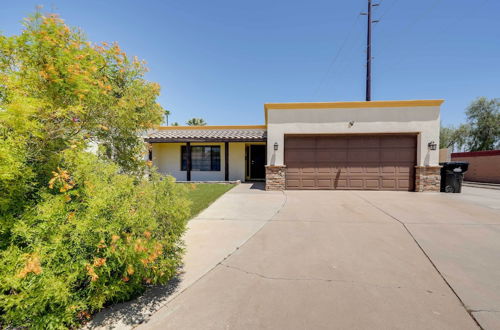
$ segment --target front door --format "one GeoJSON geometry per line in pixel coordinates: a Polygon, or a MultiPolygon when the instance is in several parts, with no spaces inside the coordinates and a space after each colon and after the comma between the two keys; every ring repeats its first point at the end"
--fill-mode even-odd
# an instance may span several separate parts
{"type": "Polygon", "coordinates": [[[250,145],[250,158],[249,156],[250,162],[250,179],[264,179],[265,177],[266,150],[266,145],[250,145]]]}

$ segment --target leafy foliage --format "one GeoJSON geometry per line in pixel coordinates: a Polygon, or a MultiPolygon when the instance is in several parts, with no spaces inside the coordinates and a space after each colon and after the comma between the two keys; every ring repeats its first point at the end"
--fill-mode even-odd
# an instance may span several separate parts
{"type": "Polygon", "coordinates": [[[470,138],[470,126],[467,124],[463,124],[456,128],[452,126],[446,127],[441,126],[440,133],[440,148],[451,148],[452,151],[459,151],[468,146],[470,138]]]}
{"type": "Polygon", "coordinates": [[[203,118],[193,118],[189,120],[185,123],[189,126],[206,126],[207,124],[203,118]]]}
{"type": "Polygon", "coordinates": [[[469,125],[470,125],[470,136],[469,147],[471,151],[492,150],[496,148],[500,148],[500,99],[490,99],[483,97],[477,99],[467,108],[466,113],[469,125]]]}
{"type": "Polygon", "coordinates": [[[145,146],[138,134],[160,123],[165,112],[156,101],[160,87],[143,79],[146,69],[143,62],[136,59],[130,60],[117,44],[93,44],[86,40],[82,31],[68,27],[58,16],[37,14],[25,20],[25,27],[21,34],[9,37],[0,35],[0,265],[0,328],[14,326],[41,328],[73,327],[105,304],[127,299],[140,292],[147,284],[164,283],[174,275],[180,262],[181,236],[190,211],[184,187],[174,184],[170,178],[160,179],[150,169],[142,154],[145,146]],[[96,154],[88,151],[98,146],[96,154]]]}
{"type": "Polygon", "coordinates": [[[103,307],[104,303],[125,300],[141,292],[146,284],[167,282],[176,272],[180,262],[180,238],[189,214],[189,204],[185,198],[185,191],[170,179],[161,180],[155,176],[150,180],[138,180],[127,174],[119,174],[117,166],[105,160],[99,160],[93,154],[71,151],[64,152],[62,167],[55,171],[50,186],[41,193],[41,201],[14,224],[9,246],[1,252],[2,266],[0,270],[0,308],[3,320],[9,325],[48,328],[73,325],[88,318],[91,313],[103,307]]]}
{"type": "Polygon", "coordinates": [[[481,97],[472,102],[466,111],[467,119],[467,123],[461,125],[457,128],[452,126],[448,127],[441,126],[440,135],[440,148],[450,148],[454,151],[460,151],[464,149],[470,151],[491,150],[500,148],[500,99],[494,99],[488,100],[487,98],[481,97]]]}
{"type": "MultiPolygon", "coordinates": [[[[141,165],[140,151],[143,147],[142,141],[137,138],[137,131],[145,130],[162,121],[163,109],[155,102],[160,90],[158,84],[146,82],[143,78],[146,69],[143,62],[136,59],[130,60],[117,44],[103,43],[99,45],[88,42],[81,31],[69,28],[61,19],[54,15],[46,17],[38,14],[27,19],[25,23],[25,28],[19,36],[0,37],[0,102],[2,108],[11,114],[16,111],[19,120],[28,120],[36,125],[37,134],[29,137],[30,159],[41,167],[46,166],[43,176],[50,172],[58,161],[58,152],[72,145],[84,148],[91,141],[98,143],[103,147],[103,155],[117,162],[125,171],[136,171],[141,165]],[[43,153],[35,152],[44,149],[43,153]]],[[[5,126],[7,132],[15,129],[10,126],[5,126]]],[[[25,126],[24,133],[29,132],[25,126]]]]}

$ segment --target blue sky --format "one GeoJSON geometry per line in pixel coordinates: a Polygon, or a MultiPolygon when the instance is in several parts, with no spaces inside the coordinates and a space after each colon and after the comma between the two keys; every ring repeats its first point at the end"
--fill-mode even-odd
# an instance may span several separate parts
{"type": "MultiPolygon", "coordinates": [[[[4,2],[0,14],[0,31],[8,35],[19,33],[21,19],[34,11],[37,4],[44,6],[44,11],[59,13],[69,25],[81,27],[92,41],[117,41],[128,54],[146,60],[150,71],[146,78],[163,86],[159,102],[173,113],[170,120],[183,124],[189,118],[202,116],[210,125],[241,124],[263,124],[263,104],[267,102],[307,102],[364,100],[366,18],[358,14],[366,9],[366,0],[270,1],[259,0],[165,1],[156,0],[128,1],[121,0],[45,1],[16,0],[4,2]]],[[[442,108],[442,120],[445,125],[458,124],[465,120],[464,109],[477,96],[500,97],[500,0],[380,0],[381,5],[374,10],[374,19],[382,18],[373,31],[373,100],[427,99],[442,98],[446,100],[442,108]]]]}

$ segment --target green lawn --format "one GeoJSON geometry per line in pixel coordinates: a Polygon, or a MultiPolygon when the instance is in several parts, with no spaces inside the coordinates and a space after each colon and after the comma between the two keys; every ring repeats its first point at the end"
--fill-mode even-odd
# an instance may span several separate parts
{"type": "Polygon", "coordinates": [[[225,193],[231,189],[236,185],[234,184],[221,184],[202,183],[198,184],[188,184],[189,186],[188,198],[192,201],[191,208],[191,213],[192,217],[194,217],[211,204],[218,198],[225,193]]]}

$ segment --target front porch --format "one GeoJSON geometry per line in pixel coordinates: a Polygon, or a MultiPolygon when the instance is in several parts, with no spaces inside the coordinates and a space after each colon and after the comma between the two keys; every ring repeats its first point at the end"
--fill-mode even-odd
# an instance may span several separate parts
{"type": "Polygon", "coordinates": [[[266,141],[265,130],[259,127],[231,128],[209,127],[165,127],[151,134],[145,139],[150,145],[149,159],[161,174],[174,176],[178,181],[197,182],[202,181],[206,182],[223,181],[265,181],[266,141]]]}

